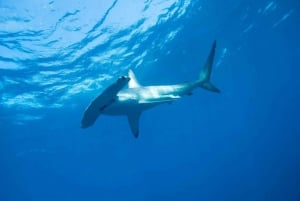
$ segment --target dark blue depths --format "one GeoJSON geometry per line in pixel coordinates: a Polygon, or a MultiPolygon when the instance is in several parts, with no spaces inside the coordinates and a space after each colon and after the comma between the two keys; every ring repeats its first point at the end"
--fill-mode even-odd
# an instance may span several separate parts
{"type": "MultiPolygon", "coordinates": [[[[15,32],[0,28],[1,39],[0,96],[0,200],[6,201],[15,200],[41,201],[54,200],[90,201],[97,200],[185,200],[189,201],[210,200],[300,200],[300,78],[300,39],[299,1],[246,1],[172,1],[166,10],[171,13],[177,6],[186,7],[181,16],[168,17],[167,13],[157,18],[157,22],[145,32],[131,35],[136,27],[131,26],[116,33],[100,44],[92,45],[102,35],[96,32],[112,16],[120,1],[108,2],[103,8],[99,4],[100,16],[91,28],[88,36],[68,47],[64,55],[41,56],[18,61],[13,70],[7,67],[15,49],[4,37],[14,37],[15,32]],[[133,68],[142,84],[166,84],[187,81],[195,79],[208,53],[211,43],[217,38],[217,51],[212,79],[214,84],[221,89],[221,95],[199,89],[192,95],[171,104],[166,104],[145,112],[141,118],[139,139],[133,139],[125,117],[100,116],[94,127],[84,130],[79,127],[82,114],[89,101],[116,77],[126,73],[129,68],[133,68]],[[65,82],[67,86],[80,83],[91,85],[95,88],[79,88],[79,92],[72,94],[65,90],[48,93],[46,85],[23,81],[45,69],[49,67],[54,74],[52,87],[65,82]],[[108,57],[109,62],[101,67],[92,58],[109,53],[114,47],[117,51],[108,57]],[[93,85],[83,81],[87,78],[95,79],[100,76],[108,77],[93,85]],[[138,43],[138,48],[119,60],[118,54],[124,55],[138,43]],[[166,42],[167,35],[178,28],[177,33],[166,42]],[[131,34],[128,40],[118,44],[118,39],[131,34]],[[33,99],[27,97],[29,93],[42,92],[33,99]],[[24,100],[9,99],[20,94],[26,94],[18,97],[24,100]],[[56,84],[56,77],[67,79],[56,84]],[[131,61],[142,56],[140,63],[131,61]],[[65,74],[59,68],[73,72],[65,74]],[[41,106],[35,108],[29,102],[41,106]],[[123,54],[120,45],[126,49],[123,54]],[[3,52],[11,47],[10,52],[3,52]],[[14,80],[19,86],[13,85],[14,80]]],[[[144,1],[145,7],[160,6],[151,1],[144,1]]],[[[64,17],[75,16],[82,11],[65,13],[64,17]]],[[[9,8],[9,3],[0,2],[3,10],[9,8]]],[[[100,31],[113,32],[108,26],[100,31]]],[[[146,23],[141,19],[135,26],[146,23]]],[[[34,36],[27,36],[34,43],[34,36]]],[[[46,2],[53,6],[58,2],[46,2]]],[[[25,31],[21,37],[31,34],[25,31]]]]}

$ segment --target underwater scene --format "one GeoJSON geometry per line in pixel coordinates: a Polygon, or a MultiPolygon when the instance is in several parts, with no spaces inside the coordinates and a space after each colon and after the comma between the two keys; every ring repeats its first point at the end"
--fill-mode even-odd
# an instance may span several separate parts
{"type": "Polygon", "coordinates": [[[300,201],[300,8],[300,0],[211,0],[72,0],[24,0],[20,1],[0,0],[0,201],[216,201],[300,201]]]}

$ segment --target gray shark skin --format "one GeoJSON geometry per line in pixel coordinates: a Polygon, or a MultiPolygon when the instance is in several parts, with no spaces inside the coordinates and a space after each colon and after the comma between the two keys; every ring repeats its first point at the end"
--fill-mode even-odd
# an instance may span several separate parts
{"type": "Polygon", "coordinates": [[[119,78],[92,101],[85,111],[81,123],[81,128],[86,128],[93,125],[100,114],[109,115],[123,115],[127,116],[132,133],[136,139],[139,135],[139,120],[142,112],[155,106],[165,103],[170,103],[186,95],[191,95],[193,90],[200,87],[210,91],[219,93],[221,91],[213,85],[210,81],[216,46],[216,41],[214,41],[212,47],[205,63],[199,74],[199,78],[193,82],[172,85],[150,86],[143,86],[139,84],[133,72],[129,70],[128,76],[123,76],[119,78]],[[126,84],[129,87],[125,88],[126,84]]]}

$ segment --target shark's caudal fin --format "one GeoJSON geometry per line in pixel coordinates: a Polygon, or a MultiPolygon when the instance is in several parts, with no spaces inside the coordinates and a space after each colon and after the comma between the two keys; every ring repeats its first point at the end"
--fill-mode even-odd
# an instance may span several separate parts
{"type": "Polygon", "coordinates": [[[216,39],[213,43],[212,47],[208,56],[205,64],[202,69],[200,73],[199,78],[197,82],[199,83],[199,86],[210,91],[216,92],[218,93],[221,91],[213,85],[210,81],[210,79],[212,71],[213,63],[215,54],[216,44],[216,39]]]}

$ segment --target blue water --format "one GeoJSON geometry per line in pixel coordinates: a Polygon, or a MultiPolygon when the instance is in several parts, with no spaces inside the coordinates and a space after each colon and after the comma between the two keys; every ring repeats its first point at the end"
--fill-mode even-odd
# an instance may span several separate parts
{"type": "Polygon", "coordinates": [[[300,200],[300,39],[300,0],[193,1],[189,0],[124,1],[118,0],[85,1],[31,0],[16,1],[0,0],[0,201],[112,201],[143,201],[162,200],[199,201],[212,200],[233,201],[300,200]],[[196,90],[192,96],[186,97],[171,104],[162,105],[143,113],[140,122],[140,136],[136,140],[132,135],[125,117],[101,116],[93,127],[84,130],[79,127],[82,115],[89,102],[120,75],[126,75],[129,69],[133,69],[142,84],[170,84],[196,80],[214,39],[218,41],[212,81],[222,91],[219,95],[202,89],[196,90]]]}

